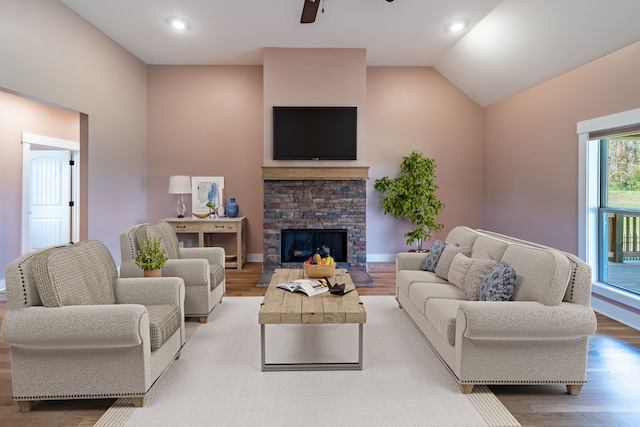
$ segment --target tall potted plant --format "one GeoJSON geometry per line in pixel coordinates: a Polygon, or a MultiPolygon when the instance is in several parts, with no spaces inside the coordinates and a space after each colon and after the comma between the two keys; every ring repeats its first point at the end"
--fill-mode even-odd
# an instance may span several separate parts
{"type": "Polygon", "coordinates": [[[413,151],[410,155],[403,157],[399,174],[394,178],[385,177],[375,180],[374,188],[381,193],[381,206],[384,213],[392,215],[395,219],[408,219],[412,225],[413,230],[404,234],[408,246],[417,241],[419,252],[423,251],[422,246],[423,242],[431,237],[431,233],[439,231],[444,225],[436,222],[436,217],[445,206],[437,197],[435,193],[439,186],[435,184],[435,161],[418,151],[413,151]]]}
{"type": "Polygon", "coordinates": [[[157,277],[161,276],[161,270],[168,259],[165,251],[161,246],[161,238],[150,238],[152,239],[147,239],[141,242],[137,257],[136,257],[135,262],[138,267],[144,270],[144,277],[157,277]]]}

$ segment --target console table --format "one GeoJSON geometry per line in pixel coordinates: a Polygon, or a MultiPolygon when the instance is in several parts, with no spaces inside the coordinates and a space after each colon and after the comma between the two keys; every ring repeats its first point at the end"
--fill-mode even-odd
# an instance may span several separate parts
{"type": "Polygon", "coordinates": [[[225,268],[236,268],[240,270],[247,260],[246,237],[246,231],[247,223],[246,216],[239,216],[241,217],[231,218],[225,217],[212,219],[208,218],[201,219],[192,217],[188,218],[166,218],[162,220],[168,222],[177,234],[182,233],[193,233],[198,235],[198,247],[205,247],[205,235],[214,234],[221,234],[236,233],[236,259],[225,262],[225,268]]]}

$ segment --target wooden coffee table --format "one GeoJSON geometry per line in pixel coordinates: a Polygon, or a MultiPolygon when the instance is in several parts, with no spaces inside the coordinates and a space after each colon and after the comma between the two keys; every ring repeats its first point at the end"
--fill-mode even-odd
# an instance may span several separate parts
{"type": "MultiPolygon", "coordinates": [[[[261,329],[261,371],[338,370],[362,370],[363,336],[363,326],[366,321],[366,311],[356,289],[343,296],[332,295],[329,292],[311,297],[299,292],[293,293],[276,287],[277,285],[291,280],[303,278],[304,274],[303,269],[276,269],[269,284],[259,311],[259,322],[261,329]],[[265,325],[270,324],[341,324],[348,323],[359,324],[358,362],[322,363],[266,363],[265,356],[265,325]]],[[[336,269],[336,273],[342,273],[342,278],[345,284],[345,292],[355,288],[350,276],[345,269],[336,269]]]]}

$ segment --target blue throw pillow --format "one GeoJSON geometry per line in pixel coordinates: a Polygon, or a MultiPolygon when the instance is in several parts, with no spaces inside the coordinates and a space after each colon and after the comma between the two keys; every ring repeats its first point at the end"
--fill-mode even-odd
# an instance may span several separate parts
{"type": "Polygon", "coordinates": [[[516,271],[505,262],[500,262],[491,268],[483,279],[478,292],[478,301],[508,301],[515,291],[516,279],[516,271]]]}
{"type": "Polygon", "coordinates": [[[436,267],[443,252],[446,246],[446,244],[440,240],[436,240],[434,243],[421,267],[425,271],[435,272],[436,267]]]}

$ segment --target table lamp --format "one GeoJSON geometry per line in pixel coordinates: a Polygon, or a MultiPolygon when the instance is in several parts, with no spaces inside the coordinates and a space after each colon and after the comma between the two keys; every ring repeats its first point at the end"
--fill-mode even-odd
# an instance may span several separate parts
{"type": "Polygon", "coordinates": [[[185,211],[185,205],[183,199],[183,194],[187,193],[191,193],[191,181],[190,176],[177,175],[179,176],[170,176],[169,189],[169,194],[178,194],[179,196],[177,206],[177,210],[178,218],[183,218],[185,211]]]}

